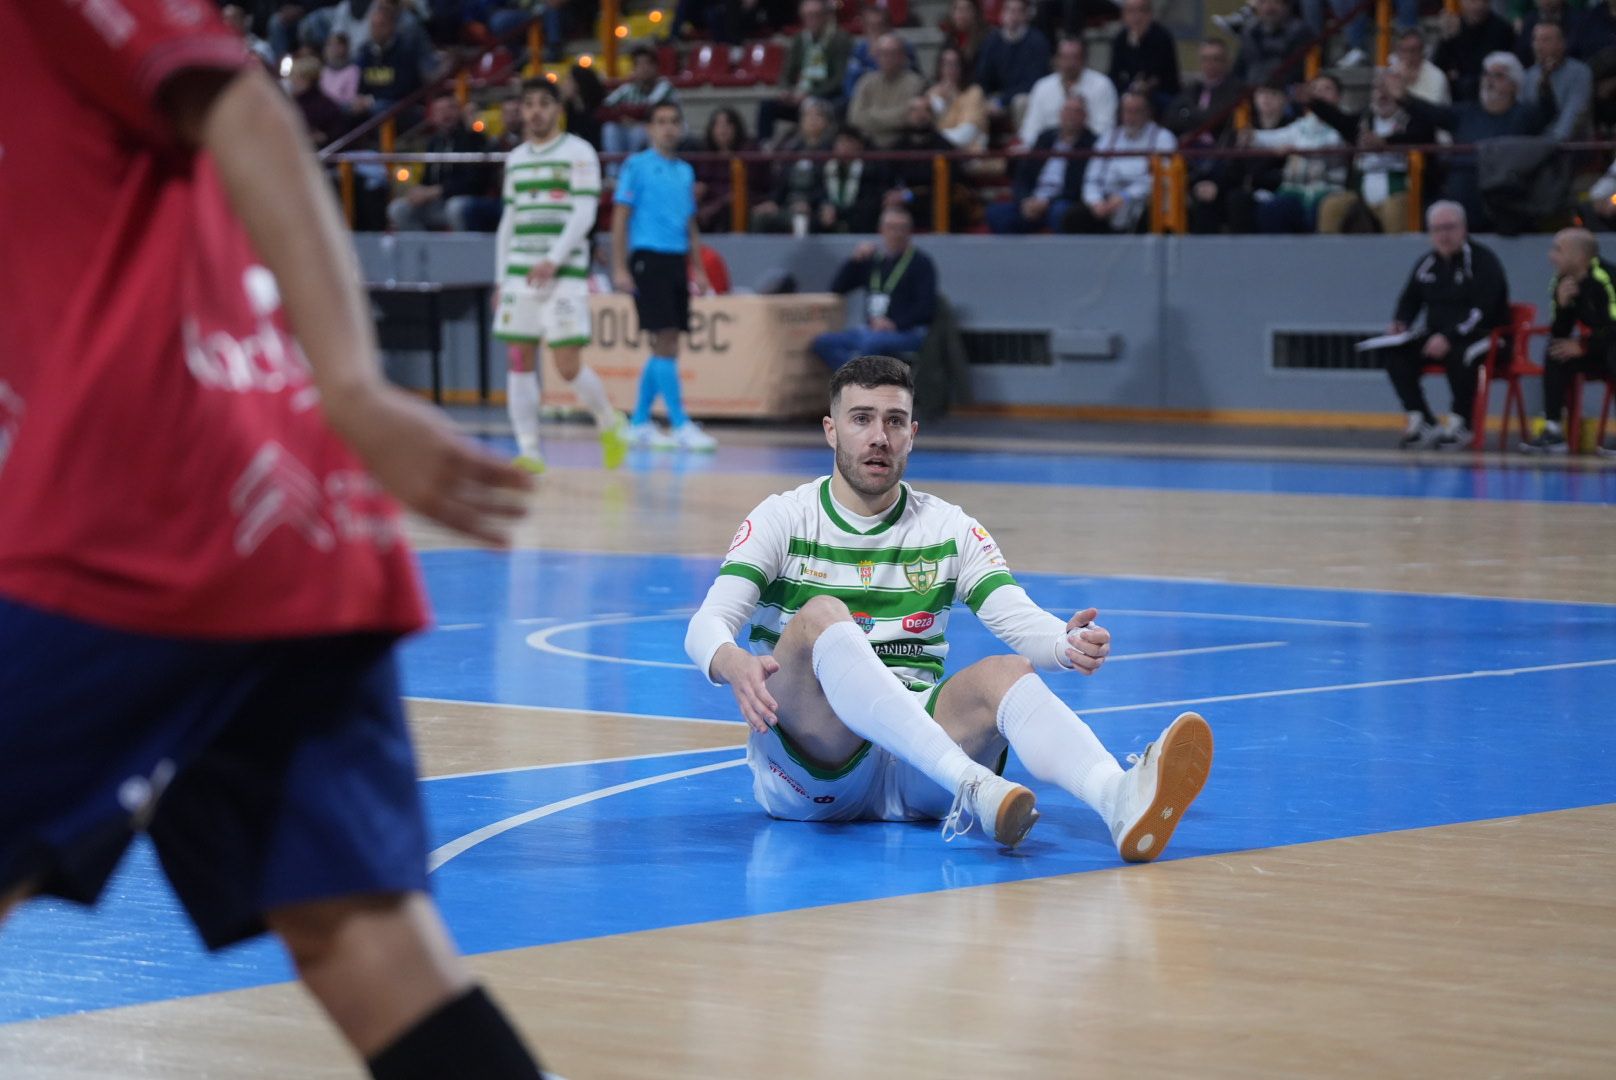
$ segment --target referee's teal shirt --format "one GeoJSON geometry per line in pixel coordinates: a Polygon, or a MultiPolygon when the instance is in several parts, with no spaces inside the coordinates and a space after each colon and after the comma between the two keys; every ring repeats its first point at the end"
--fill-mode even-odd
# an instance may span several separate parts
{"type": "Polygon", "coordinates": [[[694,171],[688,162],[666,158],[653,149],[646,149],[625,160],[617,181],[614,200],[632,208],[628,226],[628,246],[631,251],[642,250],[674,254],[689,254],[689,222],[695,212],[694,171]]]}

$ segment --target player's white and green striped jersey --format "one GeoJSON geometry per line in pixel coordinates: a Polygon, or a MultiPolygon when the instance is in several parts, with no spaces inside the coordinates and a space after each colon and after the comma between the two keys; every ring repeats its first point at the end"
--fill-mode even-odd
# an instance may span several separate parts
{"type": "Polygon", "coordinates": [[[948,648],[946,635],[951,605],[960,600],[976,612],[991,593],[1016,583],[991,535],[959,507],[903,484],[895,506],[877,518],[861,518],[835,503],[828,476],[763,501],[742,524],[719,573],[751,581],[761,591],[747,637],[754,652],[768,652],[802,605],[815,596],[828,595],[842,599],[868,637],[876,653],[899,677],[910,684],[929,685],[941,679],[948,648]]]}
{"type": "Polygon", "coordinates": [[[601,172],[598,156],[589,144],[573,134],[561,133],[545,144],[522,143],[507,155],[503,190],[504,210],[498,237],[498,272],[502,281],[522,281],[537,262],[548,260],[556,263],[559,277],[587,278],[591,259],[587,238],[593,225],[601,187],[601,172]]]}

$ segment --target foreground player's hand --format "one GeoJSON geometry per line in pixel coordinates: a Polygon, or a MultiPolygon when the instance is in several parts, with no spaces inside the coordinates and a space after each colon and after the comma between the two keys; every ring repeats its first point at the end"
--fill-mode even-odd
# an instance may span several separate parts
{"type": "Polygon", "coordinates": [[[625,268],[619,268],[613,270],[612,279],[614,287],[617,291],[625,293],[633,293],[635,289],[635,284],[632,274],[625,268]]]}
{"type": "Polygon", "coordinates": [[[1089,608],[1075,614],[1067,625],[1067,646],[1064,659],[1075,669],[1086,675],[1092,675],[1097,671],[1109,654],[1111,637],[1110,632],[1093,621],[1098,615],[1097,609],[1089,608]]]}
{"type": "Polygon", "coordinates": [[[358,455],[380,485],[411,510],[467,536],[504,547],[509,541],[509,530],[527,511],[521,495],[533,486],[530,476],[480,449],[461,436],[443,413],[397,388],[383,384],[373,384],[324,401],[328,419],[358,455]]]}
{"type": "Polygon", "coordinates": [[[777,711],[778,705],[765,686],[766,680],[779,670],[779,664],[772,657],[755,655],[734,645],[728,645],[715,654],[712,664],[712,673],[719,681],[729,685],[749,726],[761,734],[778,722],[777,711]]]}

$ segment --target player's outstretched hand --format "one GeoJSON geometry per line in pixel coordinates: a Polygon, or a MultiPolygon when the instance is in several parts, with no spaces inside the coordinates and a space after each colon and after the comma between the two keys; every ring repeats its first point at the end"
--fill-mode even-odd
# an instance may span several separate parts
{"type": "Polygon", "coordinates": [[[719,650],[712,663],[712,673],[719,681],[729,685],[749,726],[761,734],[778,722],[776,702],[765,686],[767,678],[779,671],[779,664],[772,657],[755,655],[732,645],[719,650]]]}
{"type": "Polygon", "coordinates": [[[1098,615],[1098,609],[1088,608],[1075,614],[1067,625],[1067,646],[1065,657],[1068,663],[1086,675],[1092,675],[1097,671],[1109,654],[1111,637],[1110,632],[1093,621],[1098,615]]]}
{"type": "Polygon", "coordinates": [[[509,543],[509,530],[527,511],[520,494],[532,488],[532,477],[471,444],[455,430],[447,415],[390,384],[371,384],[336,401],[325,400],[327,418],[359,456],[380,485],[411,510],[460,533],[501,547],[509,543]]]}

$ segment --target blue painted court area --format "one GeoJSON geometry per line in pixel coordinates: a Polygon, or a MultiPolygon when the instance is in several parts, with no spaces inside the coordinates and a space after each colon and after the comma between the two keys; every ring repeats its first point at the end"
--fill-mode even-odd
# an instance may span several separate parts
{"type": "MultiPolygon", "coordinates": [[[[1211,720],[1218,742],[1211,782],[1175,837],[1171,859],[1616,801],[1616,754],[1607,735],[1616,688],[1616,607],[1127,579],[1021,575],[1033,597],[1059,613],[1094,603],[1117,638],[1114,657],[1097,678],[1052,677],[1053,685],[1118,755],[1141,749],[1181,708],[1194,707],[1211,720]]],[[[481,952],[811,906],[1116,867],[1119,863],[1100,820],[1063,793],[1039,787],[1044,819],[1019,852],[1005,856],[975,835],[944,845],[931,824],[820,826],[770,821],[755,806],[739,751],[725,749],[426,781],[423,787],[441,867],[434,875],[447,918],[463,948],[481,952]]],[[[712,559],[562,553],[446,551],[422,558],[442,625],[404,649],[409,694],[538,708],[531,723],[544,726],[555,708],[736,720],[734,701],[683,662],[684,619],[717,569],[712,559]]],[[[103,908],[93,913],[50,903],[26,908],[0,936],[0,1023],[280,981],[290,974],[275,945],[259,942],[205,959],[142,846],[126,862],[103,908]]],[[[999,650],[992,638],[961,610],[949,670],[999,650]]]]}
{"type": "MultiPolygon", "coordinates": [[[[1616,504],[1616,470],[1591,462],[1583,469],[1543,468],[1516,457],[1488,453],[1473,465],[1470,453],[1453,455],[1451,464],[1409,462],[1400,464],[1326,463],[1087,453],[1079,454],[981,452],[927,449],[923,432],[905,476],[913,482],[964,481],[1278,494],[1465,499],[1563,503],[1616,504]]],[[[720,445],[716,453],[696,454],[641,450],[632,452],[626,466],[630,472],[759,473],[817,476],[831,470],[829,448],[720,445]]],[[[545,444],[545,455],[552,464],[576,467],[598,467],[599,450],[592,440],[552,439],[545,444]]],[[[483,441],[509,454],[516,453],[511,439],[489,438],[483,441]]]]}

